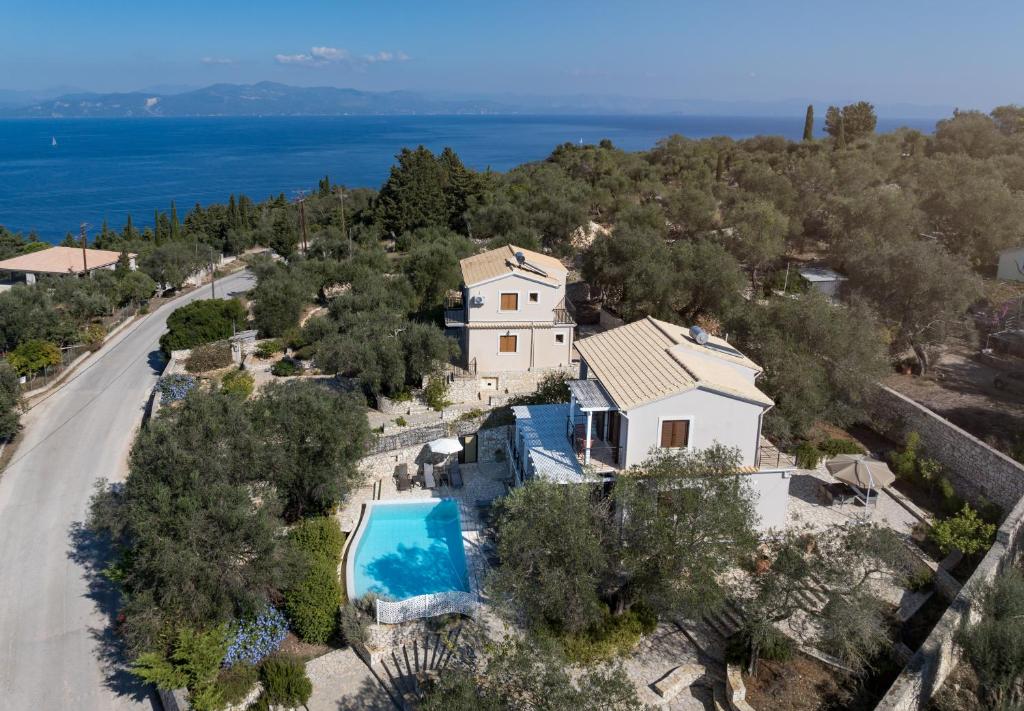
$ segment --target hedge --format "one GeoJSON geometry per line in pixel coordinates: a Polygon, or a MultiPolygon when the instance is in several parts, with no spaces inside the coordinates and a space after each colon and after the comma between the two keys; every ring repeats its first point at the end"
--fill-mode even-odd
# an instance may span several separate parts
{"type": "Polygon", "coordinates": [[[247,311],[238,300],[209,299],[196,301],[176,309],[167,319],[168,332],[163,335],[160,340],[161,349],[166,353],[176,350],[192,348],[199,345],[229,338],[236,332],[245,328],[247,320],[247,311]]]}
{"type": "Polygon", "coordinates": [[[343,593],[337,570],[339,564],[344,537],[336,520],[328,516],[303,520],[289,534],[289,542],[305,560],[307,567],[305,574],[299,581],[284,592],[284,611],[295,634],[305,642],[323,644],[334,634],[337,624],[337,616],[343,593]]]}

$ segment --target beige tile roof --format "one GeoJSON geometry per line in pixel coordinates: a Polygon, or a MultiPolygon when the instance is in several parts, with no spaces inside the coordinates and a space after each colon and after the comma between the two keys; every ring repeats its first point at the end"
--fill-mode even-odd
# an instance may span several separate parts
{"type": "Polygon", "coordinates": [[[512,273],[518,273],[554,285],[564,283],[567,272],[565,266],[556,258],[514,246],[510,245],[460,260],[464,284],[470,286],[512,273]],[[547,278],[531,270],[519,268],[514,256],[517,251],[523,251],[527,262],[548,273],[547,278]]]}
{"type": "MultiPolygon", "coordinates": [[[[84,271],[82,249],[62,246],[54,246],[43,250],[0,261],[0,271],[14,271],[57,274],[80,273],[84,271]]],[[[116,264],[120,256],[119,252],[107,250],[86,249],[86,266],[91,270],[116,264]]]]}
{"type": "Polygon", "coordinates": [[[577,350],[619,408],[626,410],[678,393],[700,387],[730,394],[768,406],[773,404],[771,400],[725,361],[745,364],[760,373],[760,368],[722,339],[717,339],[710,350],[722,363],[694,355],[692,348],[707,348],[694,343],[682,327],[647,318],[575,342],[577,350]]]}
{"type": "Polygon", "coordinates": [[[697,343],[693,338],[688,327],[681,326],[672,323],[650,318],[648,319],[654,324],[679,346],[679,350],[685,349],[698,351],[705,355],[710,348],[716,357],[745,366],[759,374],[764,370],[724,339],[709,334],[707,345],[703,346],[697,343]]]}

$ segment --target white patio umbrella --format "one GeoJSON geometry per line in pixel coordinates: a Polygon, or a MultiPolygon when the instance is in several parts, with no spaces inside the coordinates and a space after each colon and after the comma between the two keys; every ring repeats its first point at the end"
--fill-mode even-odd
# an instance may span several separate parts
{"type": "Polygon", "coordinates": [[[840,481],[866,490],[869,499],[872,490],[877,490],[888,486],[895,481],[895,476],[886,464],[878,460],[866,458],[862,455],[840,454],[826,462],[826,468],[833,477],[840,481]]]}
{"type": "Polygon", "coordinates": [[[431,452],[448,456],[462,451],[463,447],[457,438],[442,438],[428,443],[428,447],[431,452]]]}

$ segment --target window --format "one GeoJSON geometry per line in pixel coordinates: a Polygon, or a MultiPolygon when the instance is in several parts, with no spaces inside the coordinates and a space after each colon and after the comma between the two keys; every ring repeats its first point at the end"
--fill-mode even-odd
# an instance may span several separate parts
{"type": "Polygon", "coordinates": [[[664,420],[661,424],[661,437],[660,446],[663,448],[683,448],[688,446],[689,426],[689,420],[664,420]]]}
{"type": "Polygon", "coordinates": [[[500,296],[500,311],[514,311],[518,310],[518,293],[502,293],[500,296]]]}
{"type": "Polygon", "coordinates": [[[517,353],[517,335],[503,335],[499,337],[499,353],[517,353]]]}
{"type": "Polygon", "coordinates": [[[556,334],[555,337],[555,342],[559,344],[563,344],[565,341],[565,335],[563,334],[556,334]]]}
{"type": "Polygon", "coordinates": [[[529,295],[529,302],[532,303],[538,303],[539,301],[539,293],[537,292],[530,292],[529,295]]]}

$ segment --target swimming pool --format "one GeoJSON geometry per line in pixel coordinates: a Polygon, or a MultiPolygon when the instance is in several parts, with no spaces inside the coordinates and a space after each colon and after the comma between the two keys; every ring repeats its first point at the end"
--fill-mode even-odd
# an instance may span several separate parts
{"type": "Polygon", "coordinates": [[[458,502],[454,498],[418,502],[374,502],[370,504],[351,553],[347,573],[348,593],[350,598],[358,598],[370,592],[383,598],[397,601],[428,594],[456,591],[469,593],[471,589],[466,560],[458,502]]]}

